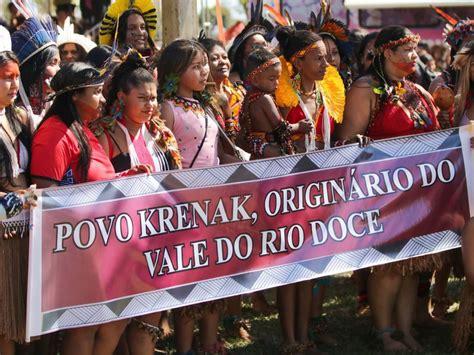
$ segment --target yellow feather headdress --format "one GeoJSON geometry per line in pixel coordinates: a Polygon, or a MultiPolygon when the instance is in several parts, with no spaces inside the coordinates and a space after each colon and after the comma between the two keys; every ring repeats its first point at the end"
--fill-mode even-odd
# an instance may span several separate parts
{"type": "MultiPolygon", "coordinates": [[[[321,90],[324,100],[324,104],[330,116],[337,123],[342,123],[345,104],[345,89],[343,81],[335,67],[329,66],[326,71],[324,79],[318,82],[318,85],[321,90]]],[[[291,64],[287,62],[283,56],[278,57],[282,64],[282,73],[279,81],[279,85],[275,93],[276,102],[279,107],[288,108],[293,108],[299,104],[298,94],[292,84],[293,68],[291,64]]]]}
{"type": "Polygon", "coordinates": [[[152,0],[118,0],[109,6],[107,13],[105,14],[100,27],[99,34],[99,43],[102,45],[112,45],[114,40],[114,35],[116,28],[116,24],[122,13],[129,9],[133,8],[137,10],[142,14],[147,26],[149,37],[154,40],[156,34],[158,17],[157,14],[157,10],[152,0]]]}

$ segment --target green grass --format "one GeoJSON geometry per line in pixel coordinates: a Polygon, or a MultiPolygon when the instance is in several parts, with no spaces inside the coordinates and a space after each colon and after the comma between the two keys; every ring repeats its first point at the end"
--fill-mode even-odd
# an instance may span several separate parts
{"type": "MultiPolygon", "coordinates": [[[[372,323],[370,317],[359,317],[356,313],[356,288],[349,274],[333,276],[324,305],[324,310],[328,320],[330,334],[337,338],[339,344],[335,347],[318,346],[318,349],[330,354],[383,354],[381,344],[372,331],[372,323]]],[[[231,354],[270,354],[274,355],[278,354],[281,341],[281,335],[277,313],[268,316],[264,316],[253,313],[248,302],[248,297],[244,297],[243,317],[248,319],[251,325],[251,334],[258,339],[249,343],[236,338],[225,338],[226,342],[231,354]]],[[[445,326],[436,328],[428,328],[414,327],[417,334],[416,338],[424,348],[423,354],[448,354],[453,353],[451,341],[451,328],[445,326]]],[[[457,301],[464,282],[454,279],[450,279],[448,289],[449,296],[457,301]]],[[[173,341],[172,336],[167,339],[160,341],[157,347],[160,351],[156,353],[173,353],[173,341]]],[[[449,309],[448,319],[453,317],[454,313],[458,307],[456,303],[449,309]]],[[[267,292],[267,299],[274,302],[274,292],[267,292]]]]}

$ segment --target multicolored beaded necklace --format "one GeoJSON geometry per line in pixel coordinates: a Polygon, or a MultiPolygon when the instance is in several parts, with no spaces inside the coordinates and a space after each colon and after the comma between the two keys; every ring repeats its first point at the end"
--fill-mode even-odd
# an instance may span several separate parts
{"type": "Polygon", "coordinates": [[[205,115],[205,111],[199,101],[192,100],[182,97],[178,96],[174,96],[172,99],[175,105],[182,108],[186,111],[191,111],[197,114],[205,115]]]}

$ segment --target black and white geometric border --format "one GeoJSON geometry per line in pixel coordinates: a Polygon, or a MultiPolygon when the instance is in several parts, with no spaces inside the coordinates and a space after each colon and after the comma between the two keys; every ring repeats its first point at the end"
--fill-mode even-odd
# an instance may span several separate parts
{"type": "Polygon", "coordinates": [[[168,289],[155,291],[135,296],[102,303],[53,311],[43,314],[42,333],[48,333],[61,329],[78,327],[134,317],[138,315],[156,312],[208,301],[280,286],[293,283],[360,269],[452,249],[460,247],[461,237],[455,232],[450,230],[416,237],[394,245],[385,245],[381,248],[373,247],[275,267],[244,274],[218,278],[168,289]]]}

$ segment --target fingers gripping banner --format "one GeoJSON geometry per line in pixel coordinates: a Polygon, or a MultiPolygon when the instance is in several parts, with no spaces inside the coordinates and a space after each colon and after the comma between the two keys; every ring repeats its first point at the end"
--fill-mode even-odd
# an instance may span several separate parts
{"type": "Polygon", "coordinates": [[[92,325],[250,292],[451,249],[460,246],[459,232],[470,215],[469,189],[472,184],[472,154],[469,146],[470,126],[461,131],[451,130],[376,142],[363,149],[354,145],[300,155],[201,169],[186,170],[50,189],[41,190],[38,206],[33,212],[30,259],[27,330],[29,337],[62,329],[92,325]]]}

